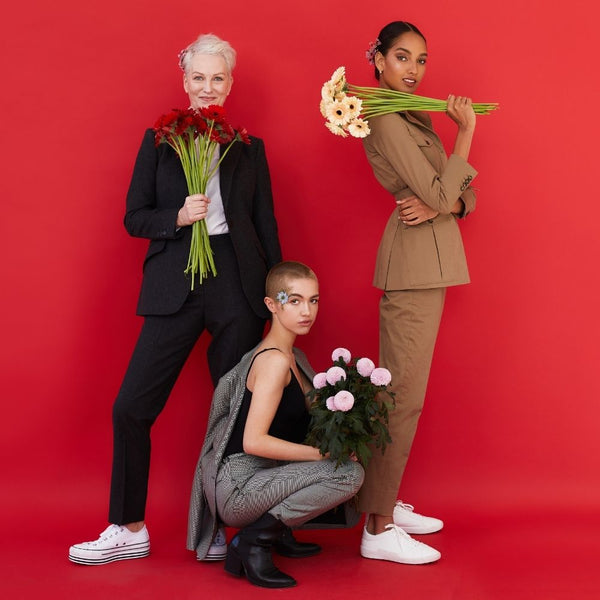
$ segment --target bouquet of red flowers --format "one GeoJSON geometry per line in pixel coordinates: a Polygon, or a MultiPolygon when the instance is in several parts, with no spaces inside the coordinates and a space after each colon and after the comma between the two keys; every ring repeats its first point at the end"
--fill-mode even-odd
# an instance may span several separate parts
{"type": "MultiPolygon", "coordinates": [[[[234,142],[240,141],[249,145],[250,139],[245,129],[241,128],[236,131],[227,122],[224,108],[217,105],[211,105],[200,109],[175,109],[171,112],[160,117],[154,127],[156,145],[167,143],[174,149],[181,161],[190,195],[205,193],[209,179],[216,171],[234,142]],[[221,154],[218,161],[213,165],[214,154],[218,146],[226,143],[227,147],[221,154]]],[[[194,289],[195,276],[198,275],[200,284],[210,273],[217,275],[205,220],[194,222],[192,229],[192,237],[188,263],[184,273],[191,275],[191,288],[194,289]]]]}
{"type": "Polygon", "coordinates": [[[365,357],[353,361],[349,350],[337,347],[332,354],[333,365],[325,372],[317,373],[313,379],[314,389],[309,392],[311,421],[306,443],[319,448],[323,455],[328,454],[338,465],[354,456],[365,467],[372,455],[372,447],[380,448],[383,453],[387,445],[391,440],[388,430],[388,412],[394,405],[394,392],[388,389],[392,376],[386,368],[376,368],[374,362],[365,357]]]}

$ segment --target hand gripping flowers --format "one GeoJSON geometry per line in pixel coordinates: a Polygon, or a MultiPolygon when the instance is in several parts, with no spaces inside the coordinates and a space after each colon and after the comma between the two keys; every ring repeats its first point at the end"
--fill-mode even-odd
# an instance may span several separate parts
{"type": "Polygon", "coordinates": [[[323,456],[327,453],[339,465],[354,455],[362,465],[366,466],[372,454],[372,445],[384,452],[387,445],[391,440],[387,427],[389,409],[393,406],[394,394],[388,388],[391,378],[390,372],[383,368],[377,368],[369,358],[361,358],[352,363],[352,355],[346,348],[336,348],[332,354],[333,365],[325,372],[318,373],[313,379],[314,389],[309,392],[311,421],[306,441],[309,444],[319,448],[323,456]],[[383,400],[387,394],[389,401],[383,400]]]}
{"type": "MultiPolygon", "coordinates": [[[[330,80],[324,83],[321,92],[320,110],[323,117],[327,119],[325,125],[333,134],[345,137],[349,136],[363,138],[370,134],[367,119],[384,114],[409,110],[446,112],[447,108],[447,101],[428,98],[409,93],[377,87],[365,87],[355,86],[347,83],[344,66],[337,68],[330,80]]],[[[476,114],[488,114],[499,106],[495,103],[472,103],[473,108],[476,114]]]]}
{"type": "MultiPolygon", "coordinates": [[[[211,105],[201,108],[175,109],[170,113],[160,116],[154,127],[156,145],[167,143],[174,149],[180,159],[185,176],[189,194],[205,194],[210,177],[216,172],[234,142],[240,141],[249,145],[250,139],[245,129],[240,128],[236,131],[227,123],[224,108],[218,105],[211,105]],[[227,148],[221,153],[219,159],[213,165],[213,159],[218,146],[226,143],[227,148]]],[[[210,244],[206,223],[204,219],[193,223],[191,244],[187,267],[184,272],[191,275],[191,289],[194,289],[195,275],[199,276],[199,283],[208,276],[209,269],[213,276],[217,275],[210,244]]]]}

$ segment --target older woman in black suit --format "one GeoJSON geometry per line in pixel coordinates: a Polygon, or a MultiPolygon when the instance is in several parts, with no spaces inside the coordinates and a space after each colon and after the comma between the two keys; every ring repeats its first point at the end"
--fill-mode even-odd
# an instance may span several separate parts
{"type": "MultiPolygon", "coordinates": [[[[150,429],[166,403],[172,388],[197,339],[205,329],[213,336],[208,351],[209,370],[214,384],[260,341],[268,313],[263,303],[265,277],[270,267],[280,261],[281,254],[273,208],[269,172],[262,140],[252,137],[250,145],[234,144],[209,183],[206,194],[189,195],[179,158],[168,144],[154,145],[154,131],[148,129],[144,136],[135,166],[128,194],[125,227],[132,236],[147,238],[149,243],[137,313],[144,317],[144,323],[113,409],[114,448],[109,517],[110,525],[97,540],[71,546],[69,560],[83,564],[98,564],[147,556],[150,548],[148,532],[144,522],[150,457],[150,429]],[[215,277],[210,276],[192,291],[189,279],[184,275],[190,246],[192,224],[202,219],[206,221],[217,272],[215,277]]],[[[180,65],[183,71],[183,85],[193,108],[224,103],[232,87],[235,52],[228,43],[211,34],[201,36],[180,54],[180,65]]],[[[225,550],[216,544],[214,558],[224,558],[225,550]]]]}

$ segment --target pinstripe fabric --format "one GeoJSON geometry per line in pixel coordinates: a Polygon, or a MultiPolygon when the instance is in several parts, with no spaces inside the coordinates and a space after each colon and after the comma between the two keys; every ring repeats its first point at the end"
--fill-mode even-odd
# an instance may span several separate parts
{"type": "Polygon", "coordinates": [[[286,463],[240,453],[229,456],[223,461],[217,476],[216,501],[220,518],[228,526],[243,527],[251,523],[267,512],[291,527],[296,527],[353,497],[361,486],[365,473],[359,463],[349,462],[337,468],[332,460],[286,463]]]}

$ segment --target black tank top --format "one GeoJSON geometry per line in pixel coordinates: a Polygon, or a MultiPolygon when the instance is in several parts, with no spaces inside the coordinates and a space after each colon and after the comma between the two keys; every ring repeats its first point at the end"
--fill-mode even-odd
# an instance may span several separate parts
{"type": "MultiPolygon", "coordinates": [[[[291,368],[291,382],[285,387],[278,407],[268,432],[271,436],[295,443],[303,443],[307,433],[310,419],[306,406],[304,393],[301,386],[291,368]]],[[[236,453],[243,452],[243,436],[251,401],[252,393],[246,386],[242,403],[237,419],[225,452],[224,457],[236,453]]],[[[257,355],[270,350],[279,350],[275,348],[267,348],[256,354],[251,363],[250,369],[257,355]]]]}

